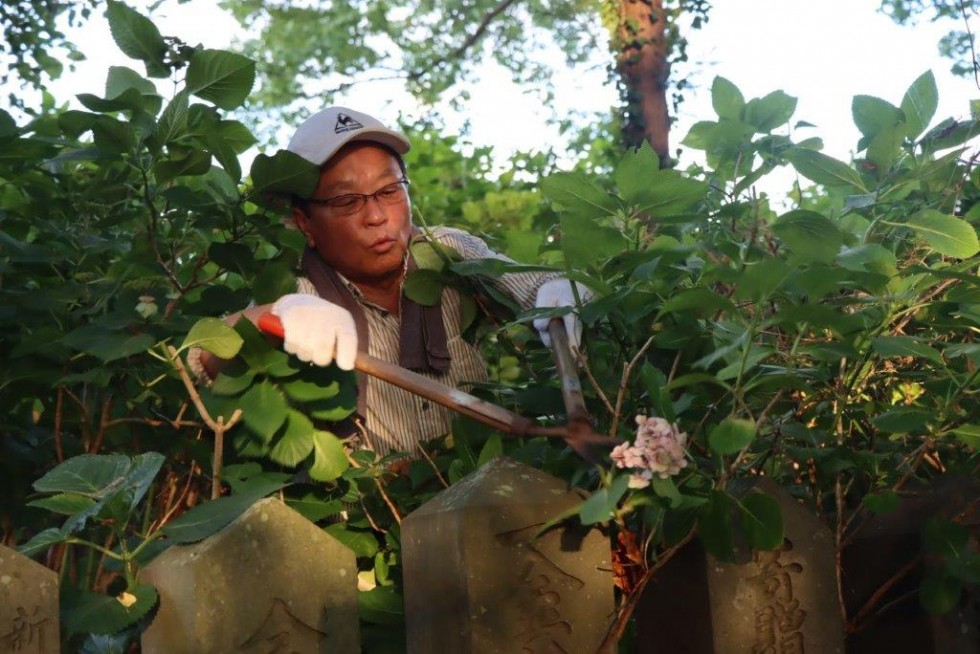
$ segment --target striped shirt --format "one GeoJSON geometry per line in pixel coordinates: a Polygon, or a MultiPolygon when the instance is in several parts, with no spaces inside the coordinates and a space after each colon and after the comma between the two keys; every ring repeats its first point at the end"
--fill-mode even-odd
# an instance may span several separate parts
{"type": "MultiPolygon", "coordinates": [[[[449,409],[378,379],[368,376],[366,384],[366,414],[362,423],[367,441],[364,446],[372,448],[381,456],[394,452],[417,453],[417,443],[440,437],[449,432],[454,413],[449,409]]],[[[461,312],[461,296],[456,289],[445,287],[442,294],[442,313],[451,360],[450,369],[445,374],[419,373],[451,387],[466,389],[469,383],[487,380],[487,371],[479,350],[462,337],[461,312]]],[[[400,317],[365,299],[355,285],[345,280],[352,293],[363,308],[369,332],[368,354],[393,364],[399,364],[400,317]]],[[[512,260],[491,250],[482,239],[455,228],[437,226],[428,231],[429,240],[453,248],[464,259],[491,258],[506,261],[512,260]]],[[[507,273],[494,280],[495,285],[525,309],[533,307],[538,288],[545,282],[556,277],[557,273],[507,273]]],[[[308,279],[299,278],[297,292],[316,295],[315,287],[308,279]]],[[[201,368],[193,359],[193,351],[190,356],[192,369],[199,373],[201,368]]]]}

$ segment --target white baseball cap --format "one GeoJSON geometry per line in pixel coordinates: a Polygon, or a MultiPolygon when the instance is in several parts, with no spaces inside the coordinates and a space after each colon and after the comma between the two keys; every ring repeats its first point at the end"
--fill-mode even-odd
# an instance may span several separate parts
{"type": "Polygon", "coordinates": [[[319,166],[325,163],[344,145],[353,141],[371,141],[387,146],[399,154],[404,154],[410,150],[410,144],[407,138],[399,132],[389,129],[379,120],[362,112],[339,106],[332,106],[313,115],[300,125],[287,146],[288,150],[319,166]]]}

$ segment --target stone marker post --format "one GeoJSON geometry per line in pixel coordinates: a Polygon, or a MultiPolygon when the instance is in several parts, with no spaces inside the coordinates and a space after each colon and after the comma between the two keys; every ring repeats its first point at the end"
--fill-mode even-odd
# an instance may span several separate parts
{"type": "Polygon", "coordinates": [[[140,582],[155,585],[161,598],[158,612],[141,639],[144,654],[312,653],[355,654],[360,652],[357,606],[357,569],[353,552],[277,499],[268,498],[258,502],[223,530],[196,544],[171,547],[140,572],[140,582]]]}
{"type": "Polygon", "coordinates": [[[844,654],[843,623],[838,601],[835,568],[835,543],[831,531],[810,512],[769,479],[762,479],[754,486],[777,500],[784,519],[784,541],[782,547],[774,551],[745,551],[742,564],[721,563],[708,556],[697,539],[683,549],[648,583],[634,616],[637,630],[637,654],[711,654],[718,652],[737,654],[844,654]]]}
{"type": "Polygon", "coordinates": [[[553,529],[537,539],[532,538],[542,524],[583,500],[564,483],[538,470],[506,458],[495,459],[446,490],[408,516],[402,523],[402,545],[405,606],[409,654],[451,653],[456,654],[529,654],[558,652],[592,654],[600,644],[614,615],[609,539],[594,529],[577,533],[567,529],[553,529]]]}
{"type": "MultiPolygon", "coordinates": [[[[891,654],[977,654],[980,650],[980,584],[967,585],[957,606],[945,615],[931,616],[924,610],[919,600],[919,590],[926,575],[936,563],[922,544],[922,527],[931,516],[950,519],[963,513],[980,495],[980,483],[969,478],[944,478],[932,487],[908,490],[895,511],[879,515],[866,515],[848,535],[849,544],[842,552],[843,593],[850,617],[860,624],[848,638],[848,654],[868,654],[887,651],[891,654]]],[[[980,517],[975,509],[961,520],[973,535],[974,548],[980,537],[980,517]]]]}
{"type": "Polygon", "coordinates": [[[0,654],[11,652],[27,654],[47,654],[60,652],[58,576],[55,572],[9,548],[0,545],[0,654]]]}

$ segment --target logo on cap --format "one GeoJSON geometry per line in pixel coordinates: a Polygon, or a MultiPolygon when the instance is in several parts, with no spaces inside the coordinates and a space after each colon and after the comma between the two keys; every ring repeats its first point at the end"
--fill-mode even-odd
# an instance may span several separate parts
{"type": "Polygon", "coordinates": [[[337,134],[364,128],[363,125],[353,118],[343,113],[338,113],[337,120],[334,131],[337,134]]]}

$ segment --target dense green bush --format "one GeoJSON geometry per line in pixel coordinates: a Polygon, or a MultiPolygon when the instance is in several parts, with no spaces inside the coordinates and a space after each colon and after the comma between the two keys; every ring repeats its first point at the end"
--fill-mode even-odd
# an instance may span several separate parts
{"type": "MultiPolygon", "coordinates": [[[[359,556],[364,641],[369,651],[400,651],[399,519],[497,454],[513,456],[594,493],[569,519],[606,528],[615,548],[623,630],[637,593],[676,548],[696,533],[716,558],[730,561],[738,538],[762,550],[782,542],[782,520],[771,497],[740,491],[745,481],[766,474],[821,514],[842,542],[846,526],[864,514],[892,511],[901,495],[942,475],[977,475],[980,291],[977,281],[980,184],[969,145],[980,129],[976,120],[933,122],[938,93],[930,73],[917,78],[899,104],[859,95],[851,107],[862,136],[855,162],[840,162],[821,153],[817,138],[796,143],[785,135],[796,101],[782,92],[746,100],[732,82],[718,78],[711,89],[717,119],[696,124],[683,143],[706,154],[703,170],[663,171],[649,147],[630,154],[604,174],[554,173],[533,184],[468,177],[488,170],[485,151],[464,158],[449,142],[430,139],[409,160],[421,223],[455,222],[485,235],[520,262],[559,269],[594,288],[598,297],[581,312],[587,327],[583,383],[596,430],[633,441],[637,415],[661,417],[686,435],[683,464],[636,484],[639,470],[584,463],[559,441],[510,438],[465,420],[398,476],[366,450],[351,453],[316,421],[341,417],[354,408],[351,376],[299,366],[244,323],[232,331],[214,317],[289,290],[303,240],[283,225],[272,194],[309,186],[316,172],[286,152],[258,156],[244,179],[237,157],[255,143],[247,127],[225,116],[243,102],[253,85],[254,63],[234,53],[183,47],[162,39],[150,20],[113,1],[108,13],[119,48],[146,65],[147,76],[173,79],[174,94],[163,99],[146,77],[128,67],[111,69],[103,96],[82,95],[85,112],[49,107],[23,126],[0,112],[0,353],[4,356],[0,472],[0,516],[4,539],[63,573],[67,638],[105,649],[137,635],[156,593],[135,583],[135,570],[165,546],[206,537],[187,509],[210,512],[219,528],[257,497],[281,489],[288,503],[351,547],[359,556]],[[189,387],[180,357],[193,344],[239,358],[209,391],[189,387]],[[759,179],[783,165],[816,185],[796,190],[793,208],[782,209],[754,192],[759,179]],[[201,504],[212,485],[225,496],[201,504]]],[[[552,357],[526,326],[536,314],[491,312],[473,328],[492,365],[495,380],[476,391],[525,415],[564,422],[552,357]]],[[[980,572],[962,525],[947,521],[929,526],[948,564],[923,585],[922,603],[933,612],[949,609],[980,572]]],[[[436,258],[407,287],[422,302],[447,283],[470,286],[492,305],[507,304],[484,281],[511,268],[498,262],[455,262],[436,258]]],[[[550,173],[549,161],[528,159],[525,171],[550,173]]]]}

